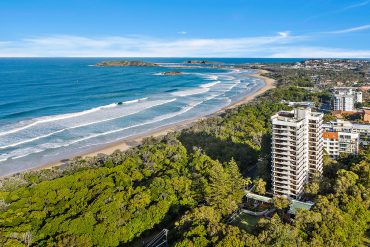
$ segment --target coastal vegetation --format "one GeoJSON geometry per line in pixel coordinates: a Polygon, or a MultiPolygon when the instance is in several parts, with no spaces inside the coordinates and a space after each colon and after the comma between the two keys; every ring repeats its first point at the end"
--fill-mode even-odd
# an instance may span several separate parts
{"type": "Polygon", "coordinates": [[[243,201],[245,187],[253,183],[256,193],[264,194],[270,188],[270,147],[271,141],[270,116],[282,109],[291,109],[280,100],[321,102],[327,95],[320,93],[310,92],[298,87],[285,84],[269,91],[255,101],[227,111],[218,116],[210,117],[196,123],[190,128],[158,138],[148,138],[139,146],[125,152],[116,151],[111,155],[101,155],[91,158],[76,158],[63,169],[44,170],[25,173],[3,179],[0,188],[0,246],[107,246],[130,245],[144,237],[153,236],[163,228],[170,229],[168,243],[172,246],[361,246],[368,240],[370,216],[370,198],[368,194],[370,187],[370,149],[364,149],[358,157],[347,156],[335,161],[325,159],[324,173],[322,178],[313,179],[306,189],[307,196],[315,203],[311,211],[299,210],[294,218],[286,215],[286,203],[278,198],[273,200],[279,210],[269,219],[261,219],[248,231],[227,221],[243,201]]]}

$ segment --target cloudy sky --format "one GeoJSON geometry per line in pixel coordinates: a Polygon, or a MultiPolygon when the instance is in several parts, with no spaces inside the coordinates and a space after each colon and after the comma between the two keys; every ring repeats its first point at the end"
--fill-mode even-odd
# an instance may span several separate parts
{"type": "Polygon", "coordinates": [[[0,2],[0,57],[179,57],[327,57],[370,58],[370,1],[354,0],[273,0],[269,1],[251,0],[133,0],[5,0],[0,2]]]}

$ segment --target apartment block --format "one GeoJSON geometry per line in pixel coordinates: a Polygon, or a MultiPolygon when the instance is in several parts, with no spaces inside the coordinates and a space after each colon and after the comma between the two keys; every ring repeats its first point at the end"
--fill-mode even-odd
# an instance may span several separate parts
{"type": "Polygon", "coordinates": [[[322,133],[323,133],[322,125],[323,113],[311,112],[311,108],[297,108],[292,111],[281,111],[271,117],[272,125],[272,177],[273,193],[277,195],[285,195],[292,198],[299,199],[302,195],[304,191],[304,185],[309,181],[310,175],[316,172],[322,173],[323,143],[322,133]]]}
{"type": "Polygon", "coordinates": [[[363,101],[363,96],[361,91],[355,91],[355,102],[358,103],[362,103],[363,101]]]}
{"type": "Polygon", "coordinates": [[[368,124],[356,123],[340,119],[324,123],[323,124],[323,128],[325,132],[342,132],[347,133],[358,134],[359,139],[359,144],[363,146],[369,145],[370,143],[370,124],[368,124]]]}
{"type": "Polygon", "coordinates": [[[323,135],[324,149],[332,159],[338,158],[338,157],[341,153],[356,154],[358,153],[359,149],[359,134],[357,133],[339,132],[323,132],[323,135]]]}
{"type": "Polygon", "coordinates": [[[358,91],[357,92],[355,88],[347,87],[338,87],[333,89],[333,96],[332,103],[334,112],[335,111],[354,111],[355,109],[355,103],[361,103],[362,101],[362,92],[358,91]]]}

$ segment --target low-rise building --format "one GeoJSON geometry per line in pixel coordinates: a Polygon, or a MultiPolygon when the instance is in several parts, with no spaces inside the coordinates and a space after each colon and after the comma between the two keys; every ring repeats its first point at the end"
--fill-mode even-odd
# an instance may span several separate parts
{"type": "Polygon", "coordinates": [[[353,133],[358,134],[359,138],[359,144],[365,146],[370,144],[370,124],[352,123],[354,122],[347,121],[340,119],[336,120],[324,123],[323,122],[323,126],[324,132],[338,132],[353,133]]]}
{"type": "Polygon", "coordinates": [[[362,92],[357,90],[356,88],[348,87],[337,87],[333,89],[332,107],[333,106],[333,111],[354,111],[356,102],[357,103],[362,103],[362,92]]]}
{"type": "Polygon", "coordinates": [[[362,112],[363,111],[342,111],[339,110],[335,111],[331,111],[331,114],[337,118],[338,119],[342,119],[346,117],[346,116],[350,116],[354,118],[361,118],[362,112]]]}
{"type": "Polygon", "coordinates": [[[315,102],[308,101],[304,101],[300,102],[290,101],[282,100],[281,102],[289,106],[294,107],[309,107],[314,108],[315,106],[315,102]]]}
{"type": "Polygon", "coordinates": [[[357,133],[339,132],[330,132],[327,131],[323,132],[323,137],[324,149],[328,154],[331,158],[335,159],[336,158],[342,153],[354,154],[358,154],[359,148],[359,134],[357,133]]]}
{"type": "Polygon", "coordinates": [[[324,149],[328,155],[332,158],[335,158],[339,156],[339,137],[338,132],[329,132],[325,131],[324,133],[323,131],[323,137],[324,149]]]}

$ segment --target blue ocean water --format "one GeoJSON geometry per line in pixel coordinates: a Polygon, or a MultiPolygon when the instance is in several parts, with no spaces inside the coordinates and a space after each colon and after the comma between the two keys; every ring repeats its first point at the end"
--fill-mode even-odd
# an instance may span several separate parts
{"type": "MultiPolygon", "coordinates": [[[[259,89],[264,85],[262,80],[247,75],[254,71],[230,70],[198,67],[174,69],[185,74],[176,76],[163,76],[160,72],[175,70],[171,67],[190,58],[146,58],[141,60],[163,63],[161,67],[98,67],[93,65],[101,61],[110,59],[94,58],[1,58],[0,63],[0,175],[6,175],[80,154],[117,141],[126,137],[138,135],[163,126],[212,113],[259,89]]],[[[214,59],[212,60],[230,63],[266,62],[289,62],[300,61],[296,59],[214,59]]]]}

